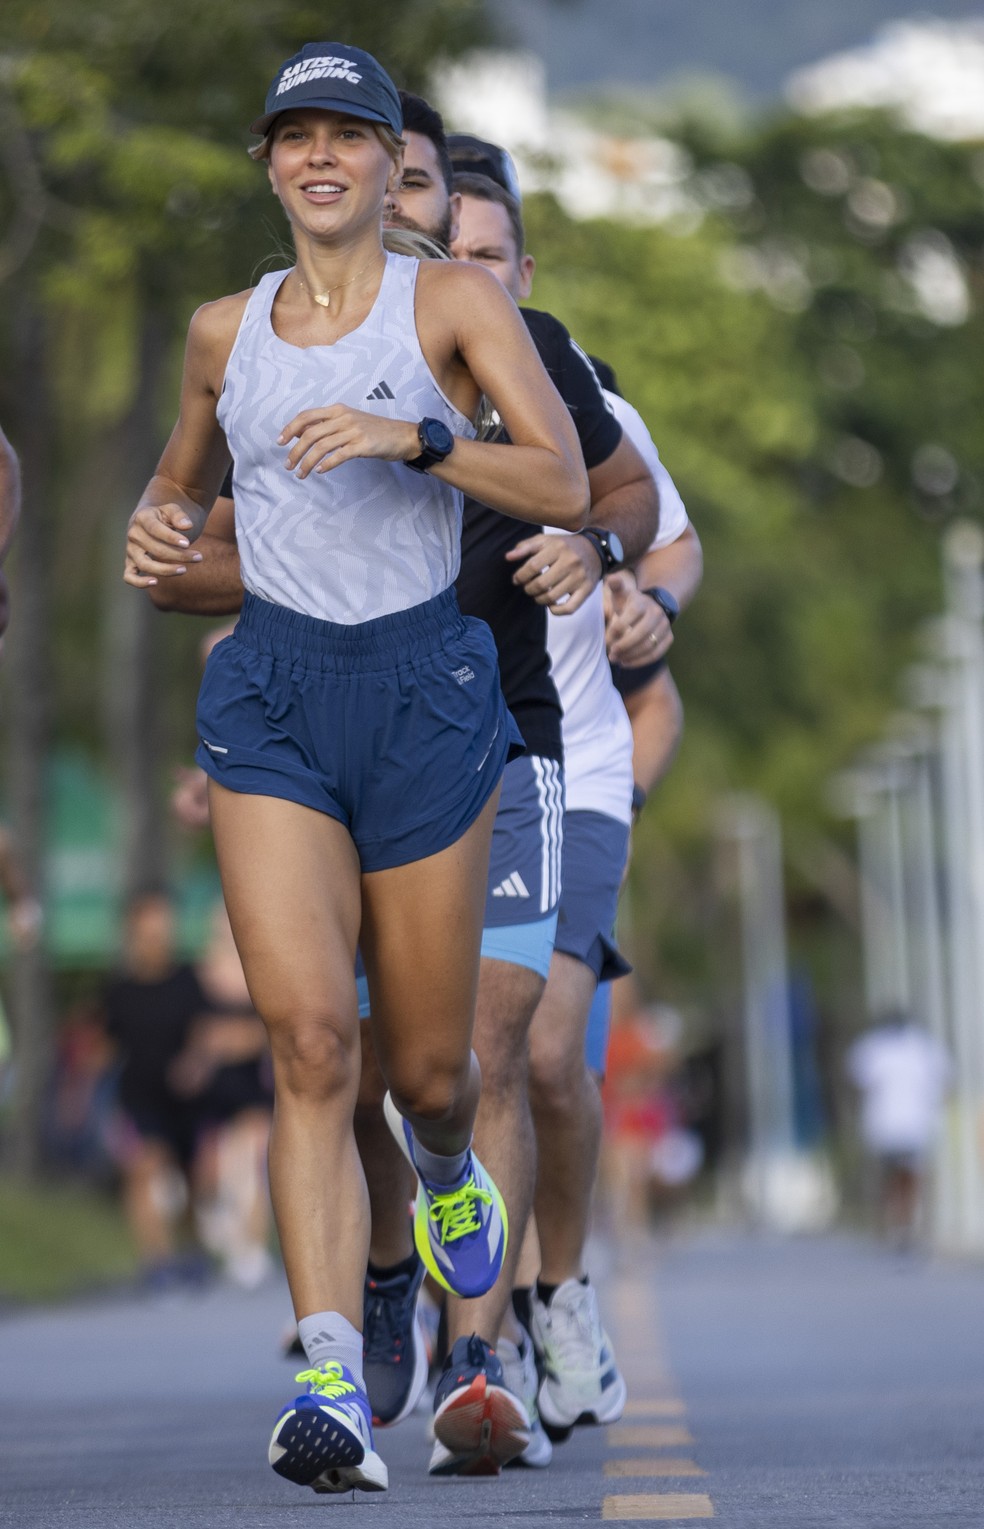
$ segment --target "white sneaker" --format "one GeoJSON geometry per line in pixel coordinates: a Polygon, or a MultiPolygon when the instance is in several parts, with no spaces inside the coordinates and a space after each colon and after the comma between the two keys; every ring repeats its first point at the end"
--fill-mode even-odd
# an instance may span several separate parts
{"type": "Polygon", "coordinates": [[[537,1394],[539,1382],[532,1339],[523,1328],[520,1346],[505,1338],[500,1338],[496,1345],[496,1352],[501,1362],[505,1384],[509,1391],[523,1402],[530,1419],[530,1441],[524,1450],[510,1464],[542,1469],[551,1463],[553,1448],[540,1420],[537,1403],[537,1394]]]}
{"type": "Polygon", "coordinates": [[[539,1415],[549,1430],[568,1430],[576,1424],[598,1424],[616,1422],[622,1415],[626,1399],[626,1385],[616,1365],[611,1343],[601,1324],[596,1293],[592,1286],[571,1278],[556,1288],[547,1306],[538,1299],[535,1287],[532,1293],[532,1337],[544,1361],[545,1373],[538,1395],[539,1415]]]}

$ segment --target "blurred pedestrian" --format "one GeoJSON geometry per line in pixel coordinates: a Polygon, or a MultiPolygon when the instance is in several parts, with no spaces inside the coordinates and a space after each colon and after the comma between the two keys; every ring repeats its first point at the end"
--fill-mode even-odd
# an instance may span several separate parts
{"type": "Polygon", "coordinates": [[[195,1221],[204,1245],[220,1259],[227,1278],[246,1289],[257,1288],[272,1274],[274,1266],[269,1250],[271,1222],[266,1163],[273,1099],[272,1067],[265,1027],[252,1005],[224,903],[220,900],[212,911],[209,943],[195,968],[202,998],[184,1047],[168,1069],[169,1085],[194,1108],[196,1133],[193,1182],[195,1221]]]}
{"type": "Polygon", "coordinates": [[[905,1250],[916,1240],[931,1154],[941,1127],[944,1103],[952,1075],[951,1061],[941,1043],[903,1011],[893,1011],[853,1043],[847,1055],[847,1071],[860,1094],[860,1129],[862,1141],[873,1162],[877,1176],[877,1207],[880,1230],[893,1244],[905,1250]]]}
{"type": "Polygon", "coordinates": [[[192,965],[177,958],[175,940],[175,912],[171,895],[160,887],[134,893],[125,907],[121,970],[108,983],[101,1000],[106,1030],[117,1057],[120,1122],[118,1150],[126,1211],[149,1288],[161,1290],[178,1279],[185,1264],[179,1256],[178,1223],[190,1205],[190,1177],[196,1137],[196,1111],[173,1087],[169,1071],[188,1041],[191,1026],[202,1005],[200,988],[192,965]]]}
{"type": "MultiPolygon", "coordinates": [[[[0,894],[4,900],[8,935],[11,945],[15,951],[26,951],[34,947],[40,938],[42,925],[42,908],[27,882],[12,837],[7,829],[0,823],[0,894]]],[[[3,1079],[11,1064],[13,1053],[13,1041],[0,998],[0,1102],[4,1094],[3,1079]]]]}

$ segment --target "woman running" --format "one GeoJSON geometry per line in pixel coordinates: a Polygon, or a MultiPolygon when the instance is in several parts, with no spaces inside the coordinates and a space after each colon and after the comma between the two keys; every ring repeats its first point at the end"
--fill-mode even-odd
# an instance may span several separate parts
{"type": "Polygon", "coordinates": [[[213,650],[203,680],[197,720],[223,891],[254,1003],[269,1029],[277,1089],[270,1161],[272,1197],[311,1388],[282,1411],[269,1450],[278,1473],[320,1491],[386,1488],[387,1470],[375,1452],[362,1374],[362,1311],[369,1228],[365,1185],[351,1129],[361,1055],[353,958],[360,942],[371,991],[374,1043],[388,1084],[387,1117],[420,1180],[414,1235],[427,1266],[446,1287],[468,1297],[492,1286],[507,1232],[501,1197],[469,1149],[480,1084],[471,1038],[491,829],[501,771],[521,742],[500,693],[489,629],[459,614],[454,598],[463,492],[519,518],[577,528],[587,514],[587,484],[571,419],[544,372],[513,302],[483,269],[386,253],[380,237],[384,195],[402,173],[401,109],[393,83],[371,55],[338,43],[310,43],[280,68],[252,130],[264,136],[256,149],[291,225],[297,265],[197,311],[190,326],[178,422],[139,508],[154,510],[153,535],[131,521],[125,579],[139,588],[182,573],[231,459],[245,601],[236,632],[213,650]],[[484,393],[500,414],[513,445],[477,441],[472,423],[484,393]]]}

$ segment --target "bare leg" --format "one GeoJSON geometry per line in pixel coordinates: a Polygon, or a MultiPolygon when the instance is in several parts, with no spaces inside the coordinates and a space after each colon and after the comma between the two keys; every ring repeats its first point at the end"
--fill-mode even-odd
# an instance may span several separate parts
{"type": "Polygon", "coordinates": [[[162,1141],[141,1140],[125,1170],[124,1185],[124,1204],[129,1224],[141,1259],[149,1264],[171,1258],[175,1249],[173,1221],[166,1208],[165,1185],[168,1175],[175,1171],[174,1155],[162,1141]]]}
{"type": "Polygon", "coordinates": [[[453,1155],[466,1149],[471,1140],[481,1086],[479,1066],[471,1048],[490,842],[499,792],[495,792],[475,822],[456,843],[428,859],[364,876],[361,944],[369,983],[373,1039],[381,1070],[398,1109],[410,1123],[421,1146],[436,1154],[453,1155]]]}
{"type": "Polygon", "coordinates": [[[510,1238],[501,1274],[490,1292],[475,1300],[448,1299],[449,1342],[474,1332],[494,1347],[509,1301],[522,1245],[522,1235],[532,1205],[536,1168],[536,1144],[528,1093],[528,1031],[544,986],[542,977],[527,968],[495,960],[482,959],[474,1041],[482,1072],[482,1094],[475,1125],[475,1147],[482,1164],[489,1170],[505,1200],[510,1226],[510,1238]]]}
{"type": "Polygon", "coordinates": [[[585,1027],[596,986],[593,972],[583,962],[555,951],[544,995],[534,1016],[530,1037],[530,1091],[538,1148],[538,1176],[534,1203],[541,1251],[541,1279],[553,1285],[581,1277],[601,1137],[602,1115],[599,1088],[586,1067],[584,1052],[585,1027]]]}
{"type": "Polygon", "coordinates": [[[360,870],[356,850],[344,827],[325,815],[280,799],[236,794],[210,782],[210,809],[226,904],[254,1006],[268,1026],[274,1066],[276,1099],[270,1145],[271,1193],[296,1317],[334,1309],[361,1331],[364,1275],[368,1245],[368,1206],[364,1180],[351,1129],[358,1086],[360,1054],[354,960],[360,913],[360,870]]]}
{"type": "Polygon", "coordinates": [[[386,1087],[373,1046],[368,1023],[362,1023],[362,1075],[355,1119],[355,1134],[367,1182],[371,1212],[370,1260],[378,1268],[389,1268],[408,1258],[413,1251],[413,1233],[408,1207],[416,1192],[416,1178],[390,1132],[382,1112],[382,1104],[386,1087]]]}

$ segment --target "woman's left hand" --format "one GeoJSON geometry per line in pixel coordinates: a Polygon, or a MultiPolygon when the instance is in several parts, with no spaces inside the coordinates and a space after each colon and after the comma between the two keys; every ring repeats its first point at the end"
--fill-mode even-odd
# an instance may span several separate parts
{"type": "Polygon", "coordinates": [[[324,473],[346,461],[358,458],[373,458],[392,461],[409,460],[421,454],[417,424],[379,416],[338,404],[301,412],[283,428],[277,443],[282,446],[294,441],[283,466],[303,480],[313,471],[324,473]]]}

